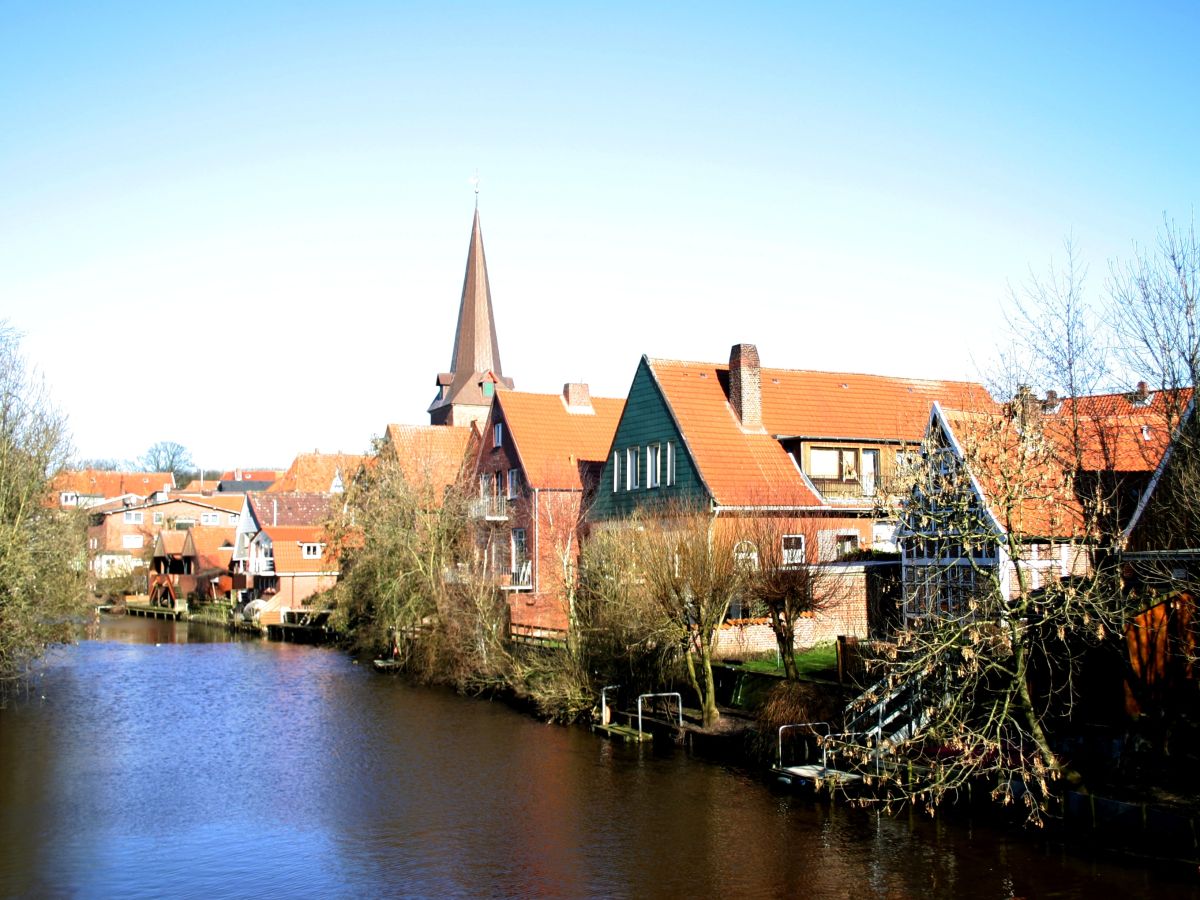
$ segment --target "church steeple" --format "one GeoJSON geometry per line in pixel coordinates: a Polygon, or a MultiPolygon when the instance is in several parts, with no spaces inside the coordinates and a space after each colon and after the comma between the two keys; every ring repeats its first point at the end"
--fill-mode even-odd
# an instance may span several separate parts
{"type": "Polygon", "coordinates": [[[494,389],[512,388],[512,380],[503,376],[497,337],[478,209],[476,206],[472,228],[457,325],[449,373],[438,374],[437,383],[439,391],[428,410],[432,424],[466,425],[486,418],[494,389]]]}

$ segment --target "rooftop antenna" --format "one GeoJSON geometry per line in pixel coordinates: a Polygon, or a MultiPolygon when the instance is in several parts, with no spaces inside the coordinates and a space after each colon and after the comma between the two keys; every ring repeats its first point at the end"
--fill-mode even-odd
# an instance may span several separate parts
{"type": "Polygon", "coordinates": [[[475,209],[478,210],[480,177],[479,178],[478,169],[476,169],[474,175],[469,180],[469,182],[473,187],[475,195],[475,209]]]}

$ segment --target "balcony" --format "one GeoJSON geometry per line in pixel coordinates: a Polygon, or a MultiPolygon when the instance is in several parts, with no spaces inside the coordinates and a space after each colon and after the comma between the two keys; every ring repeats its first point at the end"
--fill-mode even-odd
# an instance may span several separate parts
{"type": "Polygon", "coordinates": [[[510,572],[501,574],[501,589],[508,591],[523,591],[532,589],[531,561],[526,560],[517,564],[516,568],[510,572]]]}
{"type": "Polygon", "coordinates": [[[471,501],[469,513],[472,518],[490,521],[507,521],[509,517],[508,510],[508,502],[506,498],[501,496],[486,496],[477,498],[471,501]]]}
{"type": "Polygon", "coordinates": [[[859,479],[825,478],[810,477],[811,481],[825,499],[837,501],[872,501],[876,498],[886,494],[886,489],[877,477],[867,476],[859,479]]]}

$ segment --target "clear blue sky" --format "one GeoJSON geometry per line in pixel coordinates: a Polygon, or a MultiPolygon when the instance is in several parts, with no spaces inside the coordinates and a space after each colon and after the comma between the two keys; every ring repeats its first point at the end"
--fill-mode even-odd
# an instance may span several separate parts
{"type": "Polygon", "coordinates": [[[160,438],[184,443],[205,466],[286,465],[299,450],[362,451],[388,422],[424,422],[436,374],[448,366],[472,211],[471,173],[482,175],[481,212],[504,367],[519,389],[557,391],[566,380],[588,380],[596,394],[624,396],[640,355],[722,360],[733,342],[757,342],[765,365],[949,378],[974,377],[995,346],[1008,285],[1045,266],[1071,233],[1099,289],[1109,259],[1152,239],[1164,213],[1187,220],[1200,192],[1196,4],[854,5],[448,4],[56,4],[13,1],[0,6],[0,315],[24,334],[24,348],[71,419],[80,456],[134,457],[160,438]]]}

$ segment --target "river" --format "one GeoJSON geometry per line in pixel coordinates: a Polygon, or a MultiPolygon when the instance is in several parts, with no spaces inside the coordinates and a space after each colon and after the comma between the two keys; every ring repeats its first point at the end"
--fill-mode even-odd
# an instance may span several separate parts
{"type": "Polygon", "coordinates": [[[0,895],[40,897],[667,897],[1046,897],[1200,896],[1200,888],[1185,875],[1080,856],[993,829],[819,804],[776,792],[756,775],[689,758],[681,749],[616,744],[582,729],[548,726],[499,704],[464,698],[375,674],[333,649],[241,639],[201,626],[106,616],[92,638],[52,652],[25,695],[0,712],[0,895]]]}

